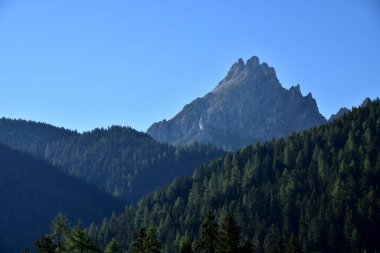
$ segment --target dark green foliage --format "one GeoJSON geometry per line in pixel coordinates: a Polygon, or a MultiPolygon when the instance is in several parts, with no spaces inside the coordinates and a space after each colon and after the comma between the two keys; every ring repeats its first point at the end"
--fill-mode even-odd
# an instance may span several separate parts
{"type": "Polygon", "coordinates": [[[222,217],[222,221],[220,225],[220,233],[219,231],[220,239],[219,237],[220,243],[219,252],[224,253],[237,253],[241,251],[239,251],[240,241],[240,228],[233,217],[229,214],[227,214],[222,217]]]}
{"type": "Polygon", "coordinates": [[[140,228],[137,233],[136,235],[136,239],[131,243],[131,245],[130,249],[131,253],[136,253],[143,252],[144,250],[144,242],[146,238],[146,232],[145,228],[140,228]]]}
{"type": "Polygon", "coordinates": [[[157,233],[155,228],[151,227],[147,228],[147,229],[143,228],[139,229],[136,238],[132,243],[130,248],[130,252],[133,253],[160,253],[162,248],[161,242],[158,238],[157,233]]]}
{"type": "MultiPolygon", "coordinates": [[[[93,241],[89,236],[87,230],[84,229],[79,221],[76,226],[71,229],[69,228],[66,216],[60,213],[59,213],[53,221],[51,233],[43,236],[35,242],[36,253],[99,253],[103,252],[95,245],[93,241]]],[[[107,245],[103,253],[120,253],[120,246],[116,239],[112,239],[107,245]]]]}
{"type": "Polygon", "coordinates": [[[52,237],[48,236],[43,236],[35,242],[35,249],[37,253],[55,253],[55,244],[54,246],[52,237]]]}
{"type": "Polygon", "coordinates": [[[156,190],[168,183],[176,177],[182,175],[191,175],[195,168],[226,153],[209,145],[194,144],[190,146],[176,147],[166,144],[159,143],[144,133],[135,131],[131,128],[115,126],[107,129],[98,129],[81,134],[60,128],[54,127],[46,124],[20,120],[11,120],[2,118],[0,122],[0,141],[10,146],[33,154],[45,159],[65,172],[77,176],[115,196],[124,198],[131,202],[135,202],[143,196],[156,190]]]}
{"type": "Polygon", "coordinates": [[[105,220],[92,236],[101,244],[115,236],[122,244],[123,249],[127,249],[137,228],[143,226],[155,226],[162,241],[166,252],[177,252],[180,236],[187,235],[192,241],[201,240],[203,234],[198,230],[211,209],[219,221],[226,212],[232,214],[240,227],[242,236],[254,242],[254,250],[258,252],[273,251],[279,239],[283,238],[285,249],[292,252],[314,252],[355,252],[365,250],[369,252],[379,251],[380,215],[380,101],[369,102],[365,107],[357,108],[330,124],[274,141],[253,145],[213,161],[209,165],[198,168],[191,178],[183,177],[177,179],[162,190],[142,199],[135,205],[128,206],[123,214],[105,220]]]}
{"type": "MultiPolygon", "coordinates": [[[[0,144],[0,234],[0,252],[12,253],[21,251],[23,246],[33,247],[34,241],[49,230],[53,218],[61,211],[66,213],[70,219],[74,220],[81,219],[87,227],[92,221],[100,222],[105,215],[109,216],[114,211],[122,211],[124,207],[124,203],[100,191],[95,187],[62,172],[42,161],[33,157],[0,144]]],[[[55,242],[59,239],[58,234],[62,232],[57,231],[51,239],[55,242]]]]}
{"type": "Polygon", "coordinates": [[[187,236],[183,236],[183,238],[182,236],[179,242],[179,253],[194,253],[192,246],[192,244],[190,240],[187,236]]]}
{"type": "Polygon", "coordinates": [[[0,118],[0,142],[8,145],[16,149],[18,149],[43,157],[48,144],[53,143],[59,142],[72,137],[78,136],[77,132],[53,126],[52,125],[40,122],[29,121],[23,120],[9,119],[2,117],[4,118],[0,118]]]}
{"type": "Polygon", "coordinates": [[[65,237],[67,237],[69,224],[68,220],[62,213],[58,213],[58,215],[53,220],[51,229],[52,231],[52,235],[51,235],[54,240],[56,247],[56,252],[58,253],[65,252],[66,248],[65,247],[65,241],[66,243],[65,237]]]}
{"type": "Polygon", "coordinates": [[[211,212],[209,212],[206,217],[201,226],[200,237],[197,248],[199,249],[201,253],[216,253],[219,245],[219,238],[218,229],[219,229],[218,225],[215,220],[215,215],[211,212]]]}
{"type": "Polygon", "coordinates": [[[104,253],[120,253],[121,251],[120,245],[118,241],[117,241],[114,237],[108,245],[107,245],[105,250],[104,253]]]}
{"type": "Polygon", "coordinates": [[[86,231],[85,231],[80,223],[78,223],[76,227],[74,227],[71,233],[67,237],[65,245],[66,251],[66,252],[75,253],[91,253],[99,251],[95,245],[91,240],[88,235],[86,231]]]}

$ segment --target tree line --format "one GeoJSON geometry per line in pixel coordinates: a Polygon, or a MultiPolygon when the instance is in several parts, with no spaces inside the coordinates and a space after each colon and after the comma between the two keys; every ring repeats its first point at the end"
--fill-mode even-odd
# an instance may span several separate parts
{"type": "Polygon", "coordinates": [[[362,107],[358,108],[331,123],[280,139],[250,146],[216,160],[197,169],[191,177],[180,177],[161,190],[143,198],[136,205],[128,205],[123,213],[106,218],[103,222],[89,227],[89,232],[99,245],[106,245],[107,241],[114,237],[119,240],[123,250],[127,250],[135,237],[135,231],[142,227],[155,227],[165,252],[176,252],[182,235],[186,235],[190,241],[198,241],[200,236],[199,227],[211,209],[219,222],[227,212],[232,215],[241,229],[243,235],[253,242],[254,251],[261,253],[271,253],[279,238],[286,242],[294,235],[304,252],[374,252],[380,250],[378,241],[380,230],[380,100],[374,100],[362,107]]]}
{"type": "MultiPolygon", "coordinates": [[[[202,223],[200,229],[200,239],[192,242],[187,235],[181,236],[177,248],[177,252],[182,253],[193,253],[197,252],[204,253],[254,253],[255,249],[252,241],[242,236],[241,229],[231,214],[224,215],[220,223],[216,222],[215,215],[210,211],[202,223]]],[[[40,237],[35,243],[35,251],[38,253],[122,253],[123,251],[119,242],[114,238],[101,250],[90,237],[88,233],[83,227],[79,221],[70,231],[68,219],[60,212],[52,222],[51,233],[40,237]]],[[[160,253],[164,252],[163,248],[155,227],[143,227],[138,229],[134,239],[131,244],[128,252],[133,253],[160,253]]],[[[282,238],[279,238],[273,248],[273,253],[301,253],[302,251],[297,239],[292,235],[288,242],[285,244],[282,238]]],[[[30,252],[26,247],[21,253],[26,253],[30,252]]]]}

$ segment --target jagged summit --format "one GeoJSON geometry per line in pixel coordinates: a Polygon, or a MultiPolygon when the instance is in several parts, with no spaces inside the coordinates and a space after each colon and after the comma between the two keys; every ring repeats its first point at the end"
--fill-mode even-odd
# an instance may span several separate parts
{"type": "Polygon", "coordinates": [[[250,78],[260,77],[262,74],[268,78],[272,78],[277,81],[276,73],[273,67],[269,67],[267,63],[264,62],[260,64],[260,60],[257,56],[253,56],[245,62],[240,57],[239,60],[233,64],[228,72],[227,76],[218,84],[212,92],[215,93],[221,92],[226,89],[230,88],[234,88],[236,85],[240,84],[239,79],[246,77],[252,77],[250,78]]]}
{"type": "Polygon", "coordinates": [[[300,131],[326,122],[325,118],[320,114],[316,102],[310,93],[303,97],[299,83],[289,89],[284,89],[278,80],[274,69],[264,62],[260,63],[259,58],[255,56],[244,62],[241,58],[233,64],[225,77],[212,91],[201,98],[196,99],[186,106],[171,120],[154,123],[147,131],[152,137],[159,141],[175,144],[188,144],[194,142],[210,143],[229,150],[233,150],[246,145],[284,136],[294,131],[300,131]]]}

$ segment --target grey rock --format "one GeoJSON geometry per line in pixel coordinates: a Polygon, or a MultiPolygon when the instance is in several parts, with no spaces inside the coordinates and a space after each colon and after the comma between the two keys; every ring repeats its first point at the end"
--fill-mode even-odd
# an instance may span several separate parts
{"type": "Polygon", "coordinates": [[[332,114],[329,119],[328,121],[331,122],[340,118],[347,113],[351,111],[348,108],[344,107],[340,109],[336,114],[332,114]]]}
{"type": "Polygon", "coordinates": [[[366,97],[360,106],[363,107],[367,106],[367,104],[371,102],[371,99],[368,97],[366,97]]]}
{"type": "Polygon", "coordinates": [[[299,84],[288,89],[282,87],[277,78],[275,70],[266,63],[260,63],[259,58],[255,56],[245,62],[241,59],[232,65],[226,77],[210,92],[203,97],[195,99],[173,118],[168,121],[164,120],[153,124],[147,131],[152,137],[161,142],[167,142],[173,144],[189,144],[195,142],[210,143],[228,150],[233,150],[251,144],[285,136],[292,132],[298,132],[325,123],[326,119],[320,114],[316,102],[310,93],[306,96],[302,96],[299,84]]]}

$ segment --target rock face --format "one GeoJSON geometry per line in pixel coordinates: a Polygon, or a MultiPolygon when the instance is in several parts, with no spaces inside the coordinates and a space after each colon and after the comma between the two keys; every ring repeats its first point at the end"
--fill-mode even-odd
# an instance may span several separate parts
{"type": "Polygon", "coordinates": [[[245,63],[241,58],[233,64],[226,77],[217,85],[215,89],[201,98],[196,99],[186,106],[174,118],[153,124],[147,131],[152,137],[161,142],[168,142],[174,144],[187,144],[195,142],[210,143],[228,150],[233,150],[251,144],[285,136],[294,131],[299,131],[325,123],[326,119],[319,113],[316,102],[310,93],[306,96],[302,96],[299,85],[292,87],[288,90],[282,87],[276,76],[275,70],[267,64],[259,62],[259,58],[254,56],[245,63]]]}
{"type": "Polygon", "coordinates": [[[340,118],[347,113],[351,112],[350,111],[348,108],[344,107],[340,109],[336,114],[332,114],[329,119],[328,121],[330,122],[336,120],[340,118]]]}

